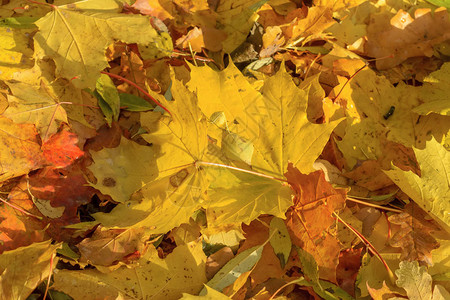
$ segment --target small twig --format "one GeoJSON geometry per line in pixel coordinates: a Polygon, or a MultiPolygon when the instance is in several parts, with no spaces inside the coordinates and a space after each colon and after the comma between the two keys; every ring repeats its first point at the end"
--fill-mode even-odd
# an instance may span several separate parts
{"type": "Polygon", "coordinates": [[[171,112],[154,98],[146,91],[135,83],[119,75],[118,75],[103,71],[101,71],[101,73],[120,80],[125,82],[131,85],[137,89],[141,92],[149,99],[155,104],[159,106],[165,111],[172,117],[172,116],[171,112]]]}
{"type": "Polygon", "coordinates": [[[47,295],[50,283],[53,267],[53,262],[54,258],[53,253],[50,260],[50,268],[49,275],[47,281],[46,289],[43,297],[43,300],[45,300],[47,295]]]}
{"type": "Polygon", "coordinates": [[[383,210],[390,211],[398,213],[401,213],[402,211],[402,210],[391,208],[389,208],[374,204],[359,200],[351,197],[347,197],[347,200],[357,203],[372,207],[374,207],[383,210]]]}
{"type": "Polygon", "coordinates": [[[338,98],[348,83],[361,71],[368,66],[367,62],[363,67],[360,68],[347,80],[338,93],[333,99],[334,100],[338,99],[338,98]]]}

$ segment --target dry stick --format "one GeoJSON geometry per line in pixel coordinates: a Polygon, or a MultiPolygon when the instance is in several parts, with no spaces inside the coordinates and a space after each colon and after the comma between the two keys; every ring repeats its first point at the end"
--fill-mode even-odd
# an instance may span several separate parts
{"type": "Polygon", "coordinates": [[[390,279],[393,284],[395,281],[395,277],[393,273],[390,269],[385,260],[384,260],[376,249],[365,237],[349,224],[346,222],[341,218],[334,212],[333,211],[333,215],[337,218],[337,220],[349,228],[366,246],[370,251],[371,252],[380,260],[386,269],[388,273],[390,279]]]}
{"type": "Polygon", "coordinates": [[[174,49],[172,53],[171,57],[181,56],[185,56],[188,60],[190,58],[193,59],[198,60],[204,62],[213,62],[214,64],[214,60],[210,58],[206,58],[196,55],[195,55],[192,57],[192,54],[185,53],[178,50],[174,49]]]}
{"type": "Polygon", "coordinates": [[[238,171],[240,171],[245,173],[252,174],[257,176],[271,179],[287,183],[288,181],[285,179],[279,178],[272,176],[260,173],[253,171],[248,170],[235,167],[217,163],[206,162],[202,161],[198,161],[194,164],[199,165],[206,165],[220,167],[226,168],[238,171]]]}
{"type": "Polygon", "coordinates": [[[377,208],[383,210],[390,211],[398,213],[402,213],[403,211],[399,209],[389,208],[374,204],[362,201],[351,197],[347,197],[346,199],[353,202],[361,204],[368,206],[377,208]]]}
{"type": "Polygon", "coordinates": [[[367,62],[363,67],[360,68],[352,75],[351,76],[345,83],[342,87],[340,91],[338,93],[334,98],[333,100],[335,101],[339,97],[343,90],[350,81],[361,71],[368,66],[367,62]]]}
{"type": "Polygon", "coordinates": [[[131,85],[137,89],[141,92],[149,99],[155,104],[159,106],[165,111],[172,117],[172,116],[171,112],[154,98],[146,91],[139,86],[135,83],[119,75],[118,75],[103,71],[101,71],[101,73],[120,80],[125,82],[131,85]]]}

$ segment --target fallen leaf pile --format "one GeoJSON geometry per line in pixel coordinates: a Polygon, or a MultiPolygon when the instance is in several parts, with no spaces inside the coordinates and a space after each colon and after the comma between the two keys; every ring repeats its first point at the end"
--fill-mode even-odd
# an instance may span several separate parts
{"type": "Polygon", "coordinates": [[[278,0],[116,0],[52,1],[2,0],[0,12],[0,299],[346,299],[450,299],[450,5],[448,1],[278,0]]]}

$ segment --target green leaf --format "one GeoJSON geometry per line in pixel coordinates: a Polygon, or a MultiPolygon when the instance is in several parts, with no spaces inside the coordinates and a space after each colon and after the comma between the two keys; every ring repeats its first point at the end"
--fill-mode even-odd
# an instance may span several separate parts
{"type": "Polygon", "coordinates": [[[113,112],[111,108],[105,100],[99,95],[97,91],[95,91],[92,93],[98,100],[98,104],[103,114],[104,115],[108,125],[111,126],[113,119],[113,112]]]}
{"type": "Polygon", "coordinates": [[[154,108],[149,102],[142,98],[135,95],[130,94],[126,93],[121,93],[119,94],[120,102],[120,107],[126,110],[131,111],[137,112],[146,111],[152,110],[154,108]]]}
{"type": "Polygon", "coordinates": [[[300,260],[303,273],[306,275],[313,284],[321,289],[323,288],[320,286],[319,277],[319,271],[317,263],[312,255],[307,252],[304,250],[298,247],[296,247],[299,257],[300,260]]]}
{"type": "MultiPolygon", "coordinates": [[[[250,271],[259,260],[261,256],[264,245],[259,245],[246,250],[242,252],[237,255],[226,264],[222,268],[206,285],[218,291],[222,291],[226,287],[232,284],[244,273],[250,271]]],[[[206,288],[203,288],[199,295],[205,295],[207,291],[206,288]]]]}
{"type": "Polygon", "coordinates": [[[9,17],[11,18],[0,19],[0,27],[21,28],[21,29],[26,28],[24,29],[32,28],[32,29],[36,28],[35,22],[40,18],[36,17],[9,17]]]}
{"type": "Polygon", "coordinates": [[[432,300],[432,278],[427,272],[424,266],[419,267],[418,261],[407,262],[409,261],[402,261],[399,265],[399,269],[395,271],[395,273],[399,279],[396,282],[397,286],[401,287],[405,289],[410,300],[432,300]]]}
{"type": "Polygon", "coordinates": [[[163,38],[152,27],[148,18],[140,15],[124,14],[119,13],[121,7],[115,0],[87,0],[60,6],[54,6],[54,10],[35,22],[39,29],[35,36],[37,57],[41,58],[47,56],[55,60],[58,75],[69,79],[73,79],[74,85],[80,88],[92,88],[99,76],[99,71],[109,66],[105,56],[105,49],[116,40],[128,43],[135,43],[146,45],[159,41],[163,38]]]}
{"type": "Polygon", "coordinates": [[[269,236],[272,236],[270,243],[280,261],[281,267],[284,269],[289,257],[291,250],[292,243],[286,226],[283,220],[275,216],[270,222],[269,231],[269,236]]]}
{"type": "Polygon", "coordinates": [[[109,121],[110,116],[114,121],[117,121],[120,113],[120,100],[118,92],[116,87],[113,82],[109,76],[105,74],[101,74],[96,84],[96,88],[95,92],[98,94],[97,99],[99,95],[104,102],[105,103],[101,103],[100,107],[109,121]],[[110,110],[106,109],[108,116],[103,109],[106,103],[110,110]]]}
{"type": "Polygon", "coordinates": [[[428,2],[436,6],[441,7],[447,7],[445,8],[450,9],[450,1],[448,0],[425,0],[428,2]]]}

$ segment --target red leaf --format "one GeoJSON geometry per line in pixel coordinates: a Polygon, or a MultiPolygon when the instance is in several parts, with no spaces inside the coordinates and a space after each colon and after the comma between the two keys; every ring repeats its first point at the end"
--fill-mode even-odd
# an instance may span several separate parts
{"type": "Polygon", "coordinates": [[[48,163],[57,168],[63,168],[70,165],[73,161],[82,156],[84,152],[76,146],[78,139],[76,135],[67,131],[63,130],[51,136],[42,146],[44,156],[48,163]]]}

